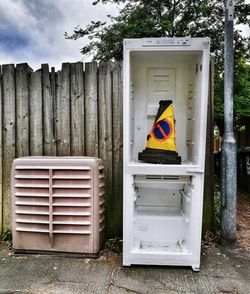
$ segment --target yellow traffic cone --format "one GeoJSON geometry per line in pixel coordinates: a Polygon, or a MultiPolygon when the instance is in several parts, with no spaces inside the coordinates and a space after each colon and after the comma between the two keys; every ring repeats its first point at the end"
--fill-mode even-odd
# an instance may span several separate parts
{"type": "Polygon", "coordinates": [[[175,164],[181,164],[181,158],[176,151],[175,133],[175,129],[174,125],[175,121],[174,117],[173,104],[171,100],[163,100],[159,102],[160,105],[151,131],[147,138],[147,142],[146,149],[143,150],[143,152],[139,153],[138,159],[147,162],[152,163],[175,164]]]}

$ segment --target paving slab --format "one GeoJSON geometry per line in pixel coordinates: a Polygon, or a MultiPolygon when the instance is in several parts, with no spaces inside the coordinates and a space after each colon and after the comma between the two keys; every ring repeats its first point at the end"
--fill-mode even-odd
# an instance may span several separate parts
{"type": "Polygon", "coordinates": [[[97,259],[87,259],[57,256],[39,255],[23,255],[21,256],[9,255],[5,252],[0,253],[0,294],[22,293],[31,294],[77,294],[100,293],[121,294],[125,293],[154,294],[178,294],[182,293],[189,294],[193,293],[202,294],[210,293],[245,294],[250,294],[250,253],[238,249],[226,250],[220,247],[211,246],[203,249],[201,264],[201,269],[199,273],[193,272],[191,268],[185,267],[147,266],[141,266],[123,267],[121,254],[108,252],[103,256],[97,259]]]}

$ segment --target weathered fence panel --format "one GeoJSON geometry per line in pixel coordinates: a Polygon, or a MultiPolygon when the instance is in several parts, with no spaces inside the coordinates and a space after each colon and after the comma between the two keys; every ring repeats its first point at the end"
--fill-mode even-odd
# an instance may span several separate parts
{"type": "Polygon", "coordinates": [[[16,115],[15,98],[15,69],[13,64],[9,65],[3,65],[2,81],[3,93],[2,91],[3,106],[3,110],[2,114],[3,118],[3,136],[2,140],[3,148],[2,170],[3,176],[3,209],[2,207],[3,215],[2,223],[3,225],[3,229],[11,229],[11,194],[10,190],[11,186],[10,184],[11,174],[11,170],[12,162],[15,158],[16,154],[16,140],[15,125],[16,121],[15,119],[16,115]]]}
{"type": "Polygon", "coordinates": [[[84,155],[91,156],[98,156],[104,160],[106,178],[106,217],[107,237],[121,235],[122,229],[122,99],[121,76],[121,64],[114,65],[108,62],[102,63],[98,66],[96,62],[84,64],[79,62],[74,64],[64,63],[61,70],[55,72],[54,68],[49,70],[49,64],[43,64],[39,70],[33,72],[27,64],[13,65],[3,65],[0,77],[0,118],[3,122],[0,131],[0,139],[3,143],[0,147],[0,208],[0,233],[5,230],[11,229],[11,205],[10,182],[12,161],[17,157],[30,155],[63,156],[80,156],[84,155]]]}

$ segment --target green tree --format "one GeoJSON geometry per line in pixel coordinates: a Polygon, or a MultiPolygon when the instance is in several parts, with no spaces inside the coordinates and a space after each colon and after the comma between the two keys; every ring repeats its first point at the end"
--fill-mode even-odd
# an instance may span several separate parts
{"type": "MultiPolygon", "coordinates": [[[[250,119],[250,65],[246,61],[246,59],[239,59],[235,65],[234,76],[234,119],[235,129],[240,130],[245,124],[246,119],[250,119]]],[[[223,78],[217,70],[215,80],[215,89],[216,93],[215,98],[215,122],[219,129],[221,134],[222,134],[224,130],[223,125],[224,127],[224,83],[223,78]]]]}
{"type": "MultiPolygon", "coordinates": [[[[84,37],[90,40],[81,50],[82,54],[92,54],[94,60],[122,60],[122,44],[124,38],[161,37],[179,37],[183,36],[194,37],[211,37],[211,51],[215,57],[216,70],[215,97],[216,104],[215,111],[215,116],[217,125],[222,131],[223,125],[223,62],[224,30],[224,2],[219,0],[143,0],[96,0],[92,5],[112,3],[122,4],[118,16],[116,17],[109,16],[110,20],[109,24],[99,21],[93,21],[84,28],[76,27],[72,34],[65,33],[65,38],[75,40],[84,37]]],[[[248,40],[242,37],[239,31],[235,29],[235,68],[236,72],[235,79],[235,99],[237,99],[235,114],[237,118],[243,115],[249,115],[249,107],[245,95],[247,91],[247,75],[243,75],[241,71],[243,65],[245,71],[247,67],[246,62],[249,58],[248,51],[248,40]]],[[[248,19],[249,5],[244,4],[245,0],[235,0],[235,24],[246,24],[250,21],[248,19]]]]}

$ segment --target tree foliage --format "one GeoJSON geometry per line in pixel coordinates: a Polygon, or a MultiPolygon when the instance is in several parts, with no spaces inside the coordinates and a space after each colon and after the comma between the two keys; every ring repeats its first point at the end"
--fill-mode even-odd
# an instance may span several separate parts
{"type": "MultiPolygon", "coordinates": [[[[242,125],[243,127],[246,119],[250,119],[250,65],[243,59],[237,61],[234,72],[234,119],[235,129],[241,129],[242,125]]],[[[223,78],[217,70],[215,80],[215,89],[216,93],[215,98],[215,122],[219,129],[221,134],[223,133],[224,120],[224,83],[223,78]]]]}
{"type": "MultiPolygon", "coordinates": [[[[216,71],[215,75],[216,77],[215,98],[216,102],[215,113],[216,121],[219,127],[223,124],[221,120],[223,116],[223,95],[222,91],[223,77],[223,57],[224,35],[224,1],[216,0],[132,0],[128,1],[124,0],[96,0],[92,5],[112,3],[121,4],[119,15],[115,17],[109,16],[110,20],[109,24],[99,21],[93,21],[84,28],[76,27],[72,34],[65,33],[65,38],[75,40],[84,37],[90,40],[81,50],[82,54],[91,54],[94,60],[122,60],[122,46],[124,38],[167,37],[211,37],[211,51],[215,57],[216,71]]],[[[235,113],[236,117],[243,115],[249,116],[249,106],[246,105],[246,93],[249,93],[247,76],[242,73],[247,71],[248,66],[246,62],[249,59],[247,39],[242,37],[239,31],[235,29],[235,68],[236,72],[235,77],[235,99],[237,98],[235,113]]],[[[249,5],[246,5],[244,0],[235,0],[235,25],[240,24],[247,24],[249,21],[248,17],[249,5]]]]}

